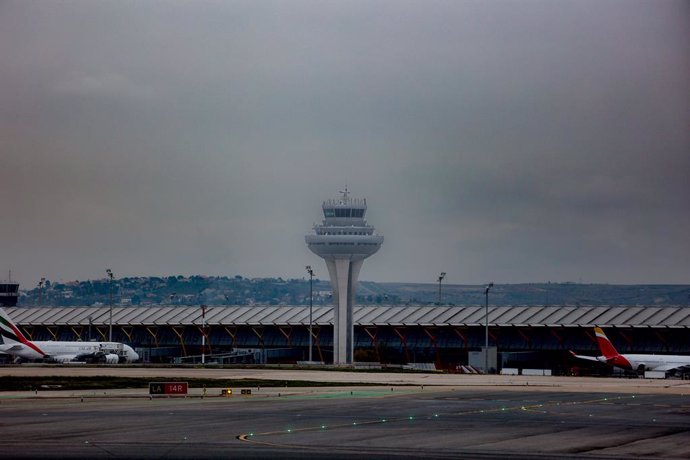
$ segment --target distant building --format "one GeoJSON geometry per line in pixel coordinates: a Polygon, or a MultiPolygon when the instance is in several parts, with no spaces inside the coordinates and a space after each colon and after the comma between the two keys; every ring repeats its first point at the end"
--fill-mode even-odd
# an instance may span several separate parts
{"type": "Polygon", "coordinates": [[[16,306],[19,294],[19,285],[17,282],[7,281],[0,281],[0,306],[16,306]]]}

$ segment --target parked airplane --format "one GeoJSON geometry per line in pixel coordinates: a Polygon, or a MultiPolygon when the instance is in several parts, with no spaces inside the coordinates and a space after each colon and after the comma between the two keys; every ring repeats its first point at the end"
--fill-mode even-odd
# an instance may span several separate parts
{"type": "Polygon", "coordinates": [[[619,354],[601,328],[597,327],[594,329],[599,348],[602,354],[601,356],[588,356],[578,355],[571,351],[571,354],[576,358],[604,363],[627,370],[634,370],[639,372],[652,371],[689,370],[690,368],[690,356],[678,355],[633,354],[619,354]]]}
{"type": "Polygon", "coordinates": [[[16,360],[35,360],[40,359],[62,363],[75,362],[102,362],[110,364],[121,363],[129,363],[139,360],[139,355],[128,345],[115,342],[48,341],[32,341],[26,338],[16,326],[6,312],[0,307],[0,333],[3,343],[0,347],[0,351],[14,356],[16,360]]]}

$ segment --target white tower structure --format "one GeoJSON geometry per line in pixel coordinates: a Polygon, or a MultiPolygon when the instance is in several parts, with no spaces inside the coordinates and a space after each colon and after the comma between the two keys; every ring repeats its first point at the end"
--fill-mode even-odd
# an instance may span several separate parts
{"type": "Polygon", "coordinates": [[[306,243],[311,251],[325,259],[329,273],[333,292],[334,320],[334,351],[333,364],[351,364],[353,360],[353,308],[358,278],[364,259],[377,252],[383,242],[383,236],[376,233],[374,227],[368,225],[364,219],[367,207],[366,199],[354,199],[349,197],[349,192],[346,187],[339,199],[326,200],[322,205],[324,216],[323,224],[314,224],[313,232],[305,236],[306,243]]]}

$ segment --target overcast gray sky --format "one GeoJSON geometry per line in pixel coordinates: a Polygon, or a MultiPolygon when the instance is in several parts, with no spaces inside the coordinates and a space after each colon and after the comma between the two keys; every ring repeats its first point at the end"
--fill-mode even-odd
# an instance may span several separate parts
{"type": "Polygon", "coordinates": [[[431,282],[444,270],[449,283],[568,281],[623,283],[689,283],[690,267],[690,2],[661,0],[391,1],[68,1],[0,1],[0,134],[2,217],[0,224],[0,268],[30,289],[42,275],[54,281],[103,278],[107,267],[117,276],[188,274],[303,277],[305,264],[313,265],[319,278],[327,278],[326,265],[306,248],[304,236],[321,217],[321,203],[347,185],[356,197],[368,198],[368,221],[386,237],[382,249],[364,264],[361,280],[431,282]]]}

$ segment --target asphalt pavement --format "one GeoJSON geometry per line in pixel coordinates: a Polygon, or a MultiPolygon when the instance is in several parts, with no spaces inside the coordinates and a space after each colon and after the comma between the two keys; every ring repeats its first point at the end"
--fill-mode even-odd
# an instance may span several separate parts
{"type": "MultiPolygon", "coordinates": [[[[302,388],[253,388],[251,395],[220,396],[219,388],[208,388],[206,397],[201,398],[201,389],[191,389],[187,397],[148,397],[144,390],[125,390],[98,392],[52,391],[0,393],[3,439],[0,458],[159,458],[163,459],[222,458],[325,458],[334,459],[387,458],[588,458],[690,458],[690,390],[683,381],[657,381],[652,385],[640,380],[600,379],[597,389],[587,380],[575,379],[564,385],[560,379],[543,377],[529,380],[491,378],[493,383],[459,379],[453,385],[417,384],[418,374],[407,385],[318,387],[302,388]]],[[[354,377],[333,374],[349,382],[354,377]]],[[[301,380],[312,380],[297,370],[301,380]]]]}

